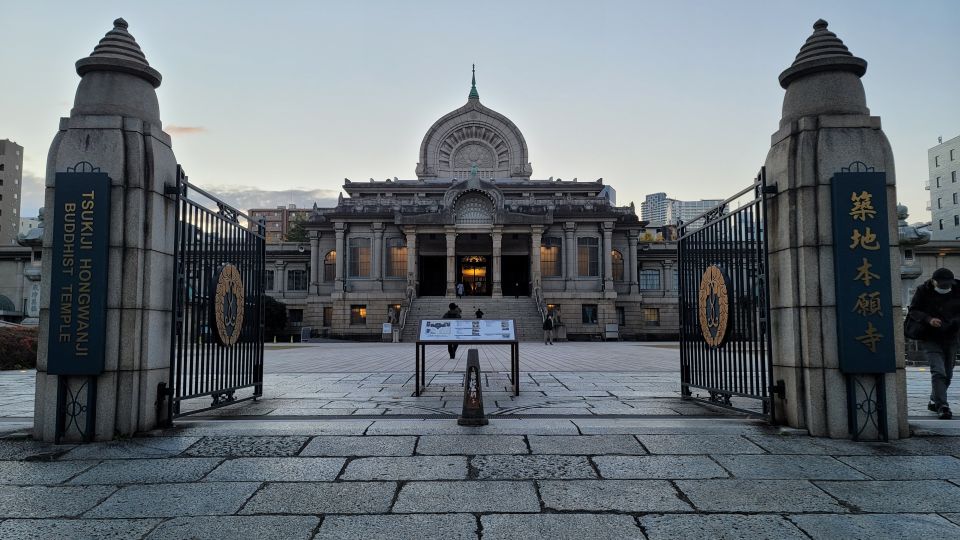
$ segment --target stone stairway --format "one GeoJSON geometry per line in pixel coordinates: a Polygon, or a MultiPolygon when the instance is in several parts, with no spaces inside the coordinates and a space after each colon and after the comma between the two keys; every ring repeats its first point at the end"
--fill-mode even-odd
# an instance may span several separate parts
{"type": "Polygon", "coordinates": [[[421,319],[440,319],[447,310],[449,302],[455,302],[462,309],[462,319],[474,319],[476,309],[480,308],[484,313],[483,319],[514,319],[518,336],[521,341],[534,341],[542,338],[542,320],[534,299],[530,297],[505,297],[501,298],[465,296],[459,299],[453,299],[442,297],[421,297],[413,300],[406,321],[401,338],[402,342],[416,342],[421,319]]]}

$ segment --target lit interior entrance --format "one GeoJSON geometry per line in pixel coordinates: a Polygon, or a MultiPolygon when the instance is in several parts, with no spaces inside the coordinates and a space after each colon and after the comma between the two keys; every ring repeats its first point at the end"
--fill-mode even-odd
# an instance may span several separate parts
{"type": "Polygon", "coordinates": [[[490,258],[483,255],[468,255],[459,258],[459,280],[464,286],[464,294],[467,296],[489,296],[491,293],[491,282],[492,270],[490,264],[490,258]]]}

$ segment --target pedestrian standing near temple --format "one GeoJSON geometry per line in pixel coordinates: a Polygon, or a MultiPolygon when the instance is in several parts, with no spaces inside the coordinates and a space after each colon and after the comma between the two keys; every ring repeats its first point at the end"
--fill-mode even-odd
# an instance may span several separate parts
{"type": "Polygon", "coordinates": [[[476,309],[475,314],[476,319],[482,319],[484,314],[484,312],[479,308],[476,309]]]}
{"type": "MultiPolygon", "coordinates": [[[[456,303],[449,303],[448,310],[442,317],[444,319],[461,319],[461,310],[456,303]]],[[[448,344],[448,351],[450,359],[455,359],[457,349],[459,345],[453,344],[448,344]]],[[[451,332],[451,338],[456,336],[451,332]]]]}
{"type": "Polygon", "coordinates": [[[932,387],[928,409],[937,413],[939,418],[947,420],[953,417],[947,398],[947,390],[951,382],[958,346],[958,334],[960,334],[960,289],[957,285],[951,270],[941,267],[933,273],[932,278],[917,288],[910,305],[904,327],[905,335],[918,341],[919,349],[929,363],[932,387]]]}
{"type": "Polygon", "coordinates": [[[464,285],[461,281],[456,284],[456,292],[458,299],[463,297],[464,293],[464,285]]]}
{"type": "Polygon", "coordinates": [[[548,315],[543,324],[544,338],[544,344],[553,345],[553,331],[554,325],[552,315],[548,315]]]}

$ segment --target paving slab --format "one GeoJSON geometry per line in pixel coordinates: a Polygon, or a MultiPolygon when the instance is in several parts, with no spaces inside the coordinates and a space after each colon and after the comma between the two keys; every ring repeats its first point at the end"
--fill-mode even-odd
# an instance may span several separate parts
{"type": "Polygon", "coordinates": [[[412,456],[418,439],[414,436],[321,436],[312,438],[305,448],[300,452],[299,456],[412,456]]]}
{"type": "Polygon", "coordinates": [[[268,458],[236,458],[225,461],[204,478],[205,481],[268,481],[275,482],[298,481],[331,481],[335,479],[341,470],[346,459],[342,458],[300,457],[268,458]]]}
{"type": "Polygon", "coordinates": [[[574,435],[578,434],[577,428],[570,420],[560,419],[517,419],[493,418],[487,426],[475,427],[461,426],[457,425],[455,417],[450,419],[406,420],[375,420],[372,426],[368,429],[367,434],[374,435],[482,435],[489,434],[500,435],[563,434],[574,435]]]}
{"type": "Polygon", "coordinates": [[[116,487],[96,486],[45,487],[41,486],[5,486],[0,489],[0,518],[36,518],[75,517],[95,506],[115,491],[116,487]]]}
{"type": "Polygon", "coordinates": [[[527,540],[531,538],[546,538],[564,540],[584,539],[599,540],[644,539],[643,532],[638,528],[635,520],[630,516],[618,515],[572,514],[494,514],[481,516],[484,540],[527,540]]]}
{"type": "Polygon", "coordinates": [[[769,515],[719,514],[703,514],[689,515],[669,514],[640,516],[639,521],[650,540],[687,540],[693,538],[704,538],[722,540],[798,540],[807,538],[798,528],[781,516],[769,515]]]}
{"type": "Polygon", "coordinates": [[[265,485],[241,510],[240,514],[304,514],[309,515],[326,514],[385,513],[389,511],[391,502],[396,492],[396,482],[350,482],[340,483],[318,482],[298,482],[296,483],[273,483],[265,485]]]}
{"type": "Polygon", "coordinates": [[[141,538],[161,521],[160,519],[115,519],[103,520],[73,519],[12,519],[0,523],[0,538],[7,540],[35,540],[68,539],[100,540],[124,538],[141,538]]]}
{"type": "Polygon", "coordinates": [[[0,461],[0,485],[8,484],[15,485],[52,485],[62,483],[97,464],[97,461],[66,461],[62,462],[50,461],[0,461]]]}
{"type": "Polygon", "coordinates": [[[76,447],[58,459],[65,460],[120,459],[163,458],[177,456],[200,439],[196,437],[165,437],[140,437],[126,440],[109,442],[96,442],[76,447]]]}
{"type": "Polygon", "coordinates": [[[372,423],[372,420],[339,420],[335,421],[323,420],[306,419],[276,421],[246,420],[213,421],[203,420],[195,420],[183,421],[178,424],[180,431],[195,436],[225,436],[236,435],[259,436],[291,436],[296,435],[311,436],[334,435],[363,435],[372,423]]]}
{"type": "Polygon", "coordinates": [[[890,513],[907,512],[925,513],[930,512],[960,512],[960,487],[943,480],[935,480],[905,481],[859,481],[845,482],[817,481],[816,485],[840,500],[864,512],[890,513]]]}
{"type": "Polygon", "coordinates": [[[950,456],[849,456],[837,458],[841,461],[855,468],[876,480],[911,480],[960,478],[960,459],[950,456]]]}
{"type": "Polygon", "coordinates": [[[134,460],[110,460],[104,461],[70,481],[70,484],[139,484],[193,482],[201,479],[222,461],[218,458],[172,458],[164,459],[151,458],[134,460]]]}
{"type": "Polygon", "coordinates": [[[412,457],[381,457],[359,458],[355,459],[349,463],[340,479],[345,480],[466,480],[468,472],[466,456],[414,456],[412,457]]]}
{"type": "Polygon", "coordinates": [[[793,515],[788,518],[807,533],[811,538],[829,540],[840,538],[847,540],[874,540],[880,538],[926,538],[930,539],[951,538],[960,538],[960,526],[934,514],[899,514],[833,515],[793,515]]]}
{"type": "Polygon", "coordinates": [[[523,436],[517,435],[425,435],[420,437],[416,449],[416,454],[429,455],[471,455],[494,454],[528,454],[529,450],[523,436]]]}
{"type": "Polygon", "coordinates": [[[238,457],[277,457],[297,455],[307,442],[307,437],[299,436],[223,436],[221,437],[204,437],[186,451],[186,455],[197,456],[238,457]]]}
{"type": "Polygon", "coordinates": [[[571,480],[567,481],[542,481],[538,482],[542,499],[546,508],[564,511],[608,511],[631,512],[681,512],[692,511],[690,505],[683,501],[669,482],[660,480],[571,480]]]}
{"type": "Polygon", "coordinates": [[[857,442],[845,439],[834,439],[810,437],[805,435],[775,435],[747,434],[745,437],[772,454],[793,455],[831,455],[835,456],[854,455],[888,455],[906,453],[890,443],[868,442],[857,442]]]}
{"type": "Polygon", "coordinates": [[[764,454],[764,450],[740,435],[687,435],[683,434],[669,435],[644,434],[636,436],[642,445],[652,454],[764,454]]]}
{"type": "Polygon", "coordinates": [[[536,491],[532,482],[508,481],[493,481],[475,482],[455,481],[453,482],[410,482],[403,486],[393,507],[393,513],[498,512],[540,512],[540,506],[536,491]]]}
{"type": "Polygon", "coordinates": [[[956,524],[960,525],[960,513],[943,513],[942,516],[956,524]]]}
{"type": "Polygon", "coordinates": [[[59,445],[25,439],[8,439],[0,438],[0,460],[16,460],[50,458],[64,454],[76,446],[71,444],[59,445]]]}
{"type": "Polygon", "coordinates": [[[597,456],[592,458],[603,478],[614,479],[692,479],[729,478],[729,474],[715,462],[706,456],[662,455],[649,455],[647,456],[597,456]]]}
{"type": "Polygon", "coordinates": [[[389,531],[389,538],[416,538],[420,540],[475,540],[478,534],[476,518],[469,514],[412,514],[408,515],[369,515],[347,516],[327,516],[315,538],[327,540],[351,540],[381,538],[389,531]]]}
{"type": "Polygon", "coordinates": [[[261,484],[242,482],[221,482],[217,483],[176,484],[158,484],[127,486],[121,488],[95,508],[86,513],[84,517],[103,518],[146,517],[172,517],[234,514],[261,484]]]}
{"type": "Polygon", "coordinates": [[[850,480],[870,480],[864,474],[830,456],[806,455],[785,456],[781,455],[714,455],[714,459],[730,472],[734,478],[751,479],[801,479],[850,480]]]}
{"type": "Polygon", "coordinates": [[[758,480],[679,480],[675,483],[691,503],[700,511],[749,513],[754,512],[830,512],[841,513],[847,511],[831,497],[806,480],[758,480]]]}
{"type": "Polygon", "coordinates": [[[182,517],[169,520],[163,523],[147,536],[147,540],[173,540],[211,538],[251,538],[259,540],[284,540],[311,539],[321,519],[314,516],[205,516],[203,517],[182,517]]]}
{"type": "Polygon", "coordinates": [[[540,479],[593,479],[598,477],[586,456],[537,455],[516,455],[512,456],[494,455],[473,457],[471,461],[471,467],[477,471],[477,478],[482,479],[511,480],[540,479]]]}
{"type": "Polygon", "coordinates": [[[636,438],[630,435],[594,435],[572,436],[553,436],[531,435],[529,441],[532,453],[537,454],[593,455],[608,454],[642,455],[647,453],[639,443],[636,438]]]}

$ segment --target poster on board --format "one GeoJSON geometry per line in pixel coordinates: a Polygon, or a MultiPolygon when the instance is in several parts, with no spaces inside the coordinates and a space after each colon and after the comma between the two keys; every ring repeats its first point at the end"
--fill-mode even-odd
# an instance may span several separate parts
{"type": "Polygon", "coordinates": [[[516,340],[513,320],[504,320],[484,319],[476,320],[454,319],[442,319],[438,320],[422,320],[418,340],[423,341],[512,341],[516,340]]]}

